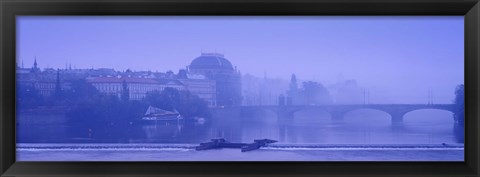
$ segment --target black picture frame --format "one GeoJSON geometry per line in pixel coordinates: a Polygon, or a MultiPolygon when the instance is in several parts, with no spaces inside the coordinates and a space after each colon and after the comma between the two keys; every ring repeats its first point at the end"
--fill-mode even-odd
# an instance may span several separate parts
{"type": "Polygon", "coordinates": [[[480,45],[479,31],[480,25],[480,5],[477,0],[102,0],[0,0],[1,37],[0,50],[1,58],[0,63],[1,69],[0,114],[0,175],[5,176],[141,176],[451,176],[480,176],[479,154],[480,150],[479,143],[479,94],[480,57],[479,53],[480,45]],[[464,15],[465,19],[465,136],[465,162],[15,162],[15,59],[16,52],[15,29],[15,15],[464,15]]]}

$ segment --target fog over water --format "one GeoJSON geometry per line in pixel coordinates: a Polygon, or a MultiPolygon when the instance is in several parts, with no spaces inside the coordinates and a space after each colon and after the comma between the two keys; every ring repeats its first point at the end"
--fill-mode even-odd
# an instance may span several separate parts
{"type": "Polygon", "coordinates": [[[128,69],[139,70],[164,71],[183,69],[202,52],[221,52],[244,74],[250,74],[259,78],[281,79],[289,82],[292,72],[302,81],[316,81],[328,86],[354,79],[361,89],[369,90],[371,103],[427,103],[429,89],[433,90],[434,103],[451,103],[456,85],[463,83],[464,46],[463,41],[463,16],[411,16],[407,17],[389,16],[358,16],[354,17],[336,16],[270,17],[191,17],[187,16],[151,17],[71,17],[19,16],[18,20],[18,50],[17,61],[30,68],[36,55],[40,67],[64,68],[67,63],[76,68],[112,68],[122,71],[128,69]]]}
{"type": "MultiPolygon", "coordinates": [[[[93,106],[71,113],[72,108],[85,102],[74,105],[56,105],[57,113],[47,105],[17,110],[17,143],[23,143],[26,148],[22,149],[26,159],[41,160],[43,154],[37,154],[37,144],[59,143],[88,144],[102,143],[123,144],[180,144],[181,154],[194,154],[198,160],[208,159],[209,154],[201,155],[183,147],[208,141],[212,138],[224,138],[233,142],[251,142],[255,139],[264,138],[278,140],[279,149],[260,151],[265,158],[278,150],[285,151],[289,145],[413,145],[463,145],[463,129],[455,123],[454,113],[443,109],[421,108],[408,112],[406,108],[396,105],[398,110],[367,106],[400,104],[415,105],[454,104],[456,86],[464,83],[464,16],[246,16],[242,17],[226,16],[134,16],[127,17],[109,16],[17,16],[17,64],[23,68],[30,68],[35,59],[42,70],[46,68],[65,69],[71,65],[74,69],[103,68],[112,68],[118,71],[172,71],[176,74],[204,52],[222,53],[241,74],[241,104],[223,105],[199,107],[212,113],[211,117],[192,116],[176,122],[164,122],[146,125],[135,121],[141,120],[145,109],[141,106],[152,106],[146,99],[133,101],[122,97],[106,103],[115,103],[122,110],[108,109],[109,104],[99,109],[93,106]],[[83,115],[89,109],[111,113],[96,122],[83,115]],[[141,113],[136,116],[115,117],[115,111],[134,110],[141,113]],[[406,112],[401,123],[395,122],[396,118],[406,112]],[[283,107],[281,99],[292,102],[283,107]],[[353,106],[364,106],[353,109],[344,106],[353,106]],[[67,112],[76,119],[68,119],[67,112]],[[324,105],[337,106],[334,110],[324,105]]],[[[463,155],[456,149],[443,158],[441,153],[419,156],[420,160],[463,159],[463,155]]],[[[342,152],[335,159],[375,159],[369,151],[364,158],[342,152]]],[[[302,154],[295,151],[282,157],[289,160],[302,158],[302,154]]],[[[306,160],[315,160],[321,152],[311,152],[306,160]]],[[[81,158],[78,151],[65,159],[81,158]]],[[[402,153],[394,152],[391,157],[400,158],[402,153]]],[[[409,154],[408,160],[413,158],[421,151],[409,154]]],[[[87,103],[95,105],[95,98],[89,98],[87,103]]],[[[176,157],[169,150],[164,157],[176,157]]],[[[151,160],[150,151],[142,157],[151,160]]],[[[87,156],[106,156],[96,152],[87,156]]],[[[250,160],[236,153],[240,159],[250,160]]],[[[54,155],[65,154],[51,151],[54,155]]],[[[23,96],[29,96],[27,90],[23,96]]],[[[105,153],[114,154],[123,151],[105,153]]]]}
{"type": "MultiPolygon", "coordinates": [[[[295,114],[295,119],[287,122],[282,122],[271,112],[263,112],[251,117],[242,117],[238,120],[234,120],[223,117],[218,121],[208,124],[201,125],[184,123],[180,124],[137,125],[123,129],[129,135],[111,133],[107,136],[99,135],[100,130],[93,132],[92,136],[85,131],[81,131],[77,128],[63,126],[59,123],[50,125],[39,123],[35,125],[19,125],[17,141],[24,143],[98,143],[102,142],[109,143],[199,143],[215,137],[223,137],[229,140],[247,142],[260,138],[269,138],[278,140],[283,144],[429,144],[456,143],[452,113],[446,111],[432,110],[424,110],[414,111],[405,115],[403,125],[399,127],[392,126],[389,115],[380,111],[363,109],[348,113],[343,122],[333,122],[328,113],[321,111],[302,111],[295,114]]],[[[43,117],[44,120],[53,119],[59,119],[54,117],[43,117]]],[[[23,122],[29,116],[24,116],[18,121],[23,122]]]]}

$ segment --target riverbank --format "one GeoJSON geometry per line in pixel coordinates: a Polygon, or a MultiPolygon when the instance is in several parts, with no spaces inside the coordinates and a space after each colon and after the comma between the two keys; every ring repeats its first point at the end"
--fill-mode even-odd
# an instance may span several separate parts
{"type": "Polygon", "coordinates": [[[218,149],[202,151],[194,151],[195,145],[189,144],[82,144],[19,144],[17,148],[17,160],[20,161],[464,161],[464,150],[462,145],[410,145],[406,146],[394,145],[368,145],[364,146],[354,145],[319,145],[315,146],[309,145],[276,145],[249,152],[241,152],[240,149],[218,149]]]}

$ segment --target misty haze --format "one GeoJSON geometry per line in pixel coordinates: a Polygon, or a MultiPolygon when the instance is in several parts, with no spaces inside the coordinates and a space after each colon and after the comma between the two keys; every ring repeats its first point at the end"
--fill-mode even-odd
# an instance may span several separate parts
{"type": "Polygon", "coordinates": [[[338,160],[463,161],[464,127],[464,52],[463,16],[355,17],[323,16],[283,17],[187,17],[116,17],[112,16],[60,17],[18,16],[17,21],[16,97],[17,103],[17,158],[22,161],[143,160],[151,161],[268,160],[321,161],[338,160]],[[134,158],[124,152],[136,152],[134,158]],[[238,145],[242,150],[228,149],[238,145]]]}

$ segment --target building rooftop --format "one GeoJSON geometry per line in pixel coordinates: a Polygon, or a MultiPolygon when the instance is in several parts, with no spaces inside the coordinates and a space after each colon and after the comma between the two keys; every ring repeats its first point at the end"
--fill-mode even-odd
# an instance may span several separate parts
{"type": "Polygon", "coordinates": [[[146,83],[155,84],[159,84],[161,83],[153,79],[145,78],[127,77],[88,77],[87,80],[88,82],[95,83],[123,83],[124,81],[128,83],[146,83]]]}
{"type": "Polygon", "coordinates": [[[191,63],[189,67],[191,69],[224,69],[233,70],[233,67],[229,60],[225,59],[223,54],[215,53],[202,53],[200,57],[195,58],[191,63]]]}

